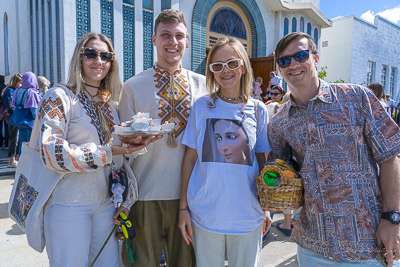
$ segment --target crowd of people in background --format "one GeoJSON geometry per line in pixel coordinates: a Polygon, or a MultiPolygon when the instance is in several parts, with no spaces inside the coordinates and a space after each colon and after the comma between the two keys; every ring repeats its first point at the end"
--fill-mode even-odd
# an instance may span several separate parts
{"type": "Polygon", "coordinates": [[[0,149],[7,149],[9,160],[7,164],[9,168],[14,168],[18,166],[18,159],[21,152],[22,142],[27,142],[30,140],[31,130],[33,126],[33,122],[37,115],[36,111],[43,94],[46,93],[50,86],[50,81],[42,76],[37,76],[31,72],[27,72],[23,74],[17,73],[11,76],[9,83],[6,85],[4,76],[0,74],[0,149]],[[14,111],[17,107],[18,111],[13,117],[14,111]]]}

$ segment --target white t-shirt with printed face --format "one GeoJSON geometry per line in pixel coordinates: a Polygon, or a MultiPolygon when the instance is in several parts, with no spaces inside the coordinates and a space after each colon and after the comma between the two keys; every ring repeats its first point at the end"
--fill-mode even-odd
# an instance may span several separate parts
{"type": "Polygon", "coordinates": [[[255,106],[253,100],[249,100],[244,110],[246,117],[241,114],[242,104],[231,104],[218,99],[215,104],[207,95],[198,99],[193,105],[182,143],[197,150],[198,159],[192,172],[188,187],[187,197],[192,219],[196,226],[205,231],[222,234],[244,234],[254,231],[264,219],[264,214],[259,204],[256,183],[256,178],[259,173],[258,165],[255,154],[271,151],[267,134],[267,125],[268,119],[266,107],[263,103],[259,102],[258,108],[258,115],[255,114],[255,106]]]}

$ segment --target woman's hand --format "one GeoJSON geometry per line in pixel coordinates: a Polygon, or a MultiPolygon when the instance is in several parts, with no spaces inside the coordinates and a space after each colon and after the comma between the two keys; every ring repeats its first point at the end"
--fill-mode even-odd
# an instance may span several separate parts
{"type": "Polygon", "coordinates": [[[116,225],[121,225],[121,221],[118,220],[118,217],[121,211],[122,212],[127,216],[128,216],[129,212],[130,211],[126,208],[122,206],[121,205],[115,214],[114,213],[113,219],[113,223],[116,225]]]}
{"type": "Polygon", "coordinates": [[[141,135],[140,135],[133,137],[129,137],[118,135],[119,140],[124,143],[129,145],[127,146],[129,147],[124,147],[116,145],[111,146],[112,150],[112,155],[129,154],[139,150],[160,139],[164,136],[162,135],[157,135],[159,136],[152,135],[145,137],[141,135]]]}
{"type": "Polygon", "coordinates": [[[193,233],[191,225],[191,219],[189,210],[185,210],[187,209],[183,210],[180,210],[179,213],[179,220],[178,227],[180,228],[182,236],[188,245],[189,245],[189,242],[192,242],[192,238],[190,237],[194,234],[193,233]]]}
{"type": "Polygon", "coordinates": [[[270,212],[268,211],[264,211],[265,213],[265,217],[263,223],[263,234],[265,234],[270,228],[272,224],[272,220],[270,214],[270,212]]]}

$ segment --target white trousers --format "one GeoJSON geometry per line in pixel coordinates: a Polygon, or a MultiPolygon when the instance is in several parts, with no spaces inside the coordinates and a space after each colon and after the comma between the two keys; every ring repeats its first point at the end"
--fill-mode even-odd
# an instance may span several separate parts
{"type": "MultiPolygon", "coordinates": [[[[62,205],[52,205],[45,210],[44,217],[44,225],[45,231],[46,247],[51,267],[57,266],[86,267],[92,263],[108,236],[114,226],[112,218],[116,210],[114,206],[110,201],[105,200],[103,201],[94,201],[62,205]]],[[[96,267],[105,266],[110,267],[119,265],[118,242],[114,233],[94,265],[96,267]]]]}
{"type": "Polygon", "coordinates": [[[217,234],[204,231],[192,224],[193,234],[193,245],[195,250],[197,267],[223,267],[225,259],[225,246],[226,248],[229,267],[257,267],[258,265],[260,254],[262,247],[262,223],[252,232],[241,235],[233,235],[217,234]]]}

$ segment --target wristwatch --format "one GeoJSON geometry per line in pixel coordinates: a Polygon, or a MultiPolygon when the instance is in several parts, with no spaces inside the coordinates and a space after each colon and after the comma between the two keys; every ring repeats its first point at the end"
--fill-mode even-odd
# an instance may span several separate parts
{"type": "Polygon", "coordinates": [[[392,211],[388,212],[382,212],[381,214],[381,218],[384,219],[389,220],[392,224],[396,224],[396,225],[400,224],[400,212],[398,211],[392,211]]]}

